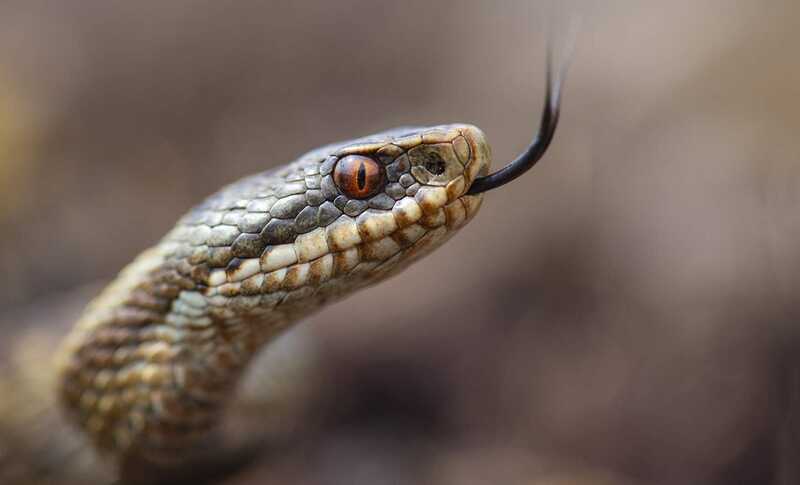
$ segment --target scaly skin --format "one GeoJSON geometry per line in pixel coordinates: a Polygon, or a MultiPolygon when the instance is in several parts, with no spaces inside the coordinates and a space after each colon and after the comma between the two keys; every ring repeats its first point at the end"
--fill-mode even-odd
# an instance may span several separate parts
{"type": "MultiPolygon", "coordinates": [[[[122,468],[131,463],[163,464],[182,467],[208,452],[213,432],[218,431],[238,382],[255,355],[279,333],[323,306],[398,272],[443,243],[476,214],[483,196],[464,195],[476,177],[488,173],[490,150],[481,131],[470,125],[447,126],[395,130],[318,149],[279,169],[243,179],[223,189],[189,212],[159,244],[140,255],[88,308],[63,345],[59,357],[59,396],[63,408],[101,455],[122,468]],[[377,160],[386,172],[386,186],[369,200],[355,200],[344,196],[331,175],[338,160],[353,153],[377,160]],[[424,167],[432,158],[444,162],[443,173],[435,176],[424,167]]],[[[214,443],[225,443],[224,438],[214,437],[214,443]]]]}

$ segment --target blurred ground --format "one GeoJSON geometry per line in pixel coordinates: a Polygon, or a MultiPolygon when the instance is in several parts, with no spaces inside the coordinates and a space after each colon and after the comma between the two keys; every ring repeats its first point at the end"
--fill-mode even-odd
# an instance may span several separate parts
{"type": "MultiPolygon", "coordinates": [[[[229,483],[423,483],[438,484],[799,483],[792,430],[797,359],[800,269],[800,155],[800,65],[793,47],[800,42],[800,5],[793,1],[745,2],[680,0],[672,2],[608,2],[580,5],[586,16],[566,92],[562,124],[551,152],[533,174],[489,196],[479,217],[444,249],[395,279],[330,308],[306,326],[317,341],[321,394],[310,407],[315,425],[296,438],[293,448],[268,456],[229,483]]],[[[287,161],[315,146],[404,124],[474,122],[488,133],[498,166],[522,149],[533,132],[542,96],[545,7],[533,2],[440,1],[372,2],[366,0],[275,2],[153,1],[130,2],[6,0],[0,6],[0,337],[14,334],[34,314],[42,326],[52,325],[47,304],[73,288],[107,278],[168,230],[181,213],[225,183],[287,161]]]]}

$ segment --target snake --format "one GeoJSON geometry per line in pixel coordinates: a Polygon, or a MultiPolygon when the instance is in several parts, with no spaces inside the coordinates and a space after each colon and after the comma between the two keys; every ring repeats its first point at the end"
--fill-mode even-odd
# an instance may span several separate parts
{"type": "Polygon", "coordinates": [[[144,476],[149,481],[192,471],[200,464],[232,453],[236,439],[225,438],[223,424],[233,410],[231,403],[242,380],[257,355],[284,332],[323,307],[391,277],[446,243],[478,213],[486,192],[509,183],[530,169],[544,155],[554,135],[559,113],[561,83],[548,68],[546,98],[538,132],[526,150],[502,169],[490,174],[491,149],[484,132],[470,123],[400,128],[316,148],[285,165],[244,178],[219,190],[184,215],[158,243],[141,253],[88,305],[55,354],[53,385],[56,405],[81,447],[110,469],[111,481],[132,482],[144,476]]]}

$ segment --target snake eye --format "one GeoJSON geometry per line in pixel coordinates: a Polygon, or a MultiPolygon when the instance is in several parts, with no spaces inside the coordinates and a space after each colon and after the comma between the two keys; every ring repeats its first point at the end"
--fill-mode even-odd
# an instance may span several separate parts
{"type": "Polygon", "coordinates": [[[364,156],[356,155],[349,155],[338,161],[333,174],[334,182],[343,193],[350,198],[357,199],[364,199],[376,194],[382,188],[384,180],[384,171],[381,165],[373,159],[364,156]]]}

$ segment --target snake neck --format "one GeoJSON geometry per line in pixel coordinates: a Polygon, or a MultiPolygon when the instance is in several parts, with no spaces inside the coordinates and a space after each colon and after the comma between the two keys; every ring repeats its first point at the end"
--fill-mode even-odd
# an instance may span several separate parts
{"type": "Polygon", "coordinates": [[[215,312],[208,303],[202,278],[183,259],[175,257],[169,246],[162,244],[142,254],[89,307],[62,349],[61,359],[60,397],[69,415],[86,432],[97,449],[122,460],[132,456],[160,462],[180,461],[196,454],[219,421],[224,405],[247,365],[265,343],[302,315],[297,312],[266,311],[263,307],[237,308],[227,306],[215,312]]]}

